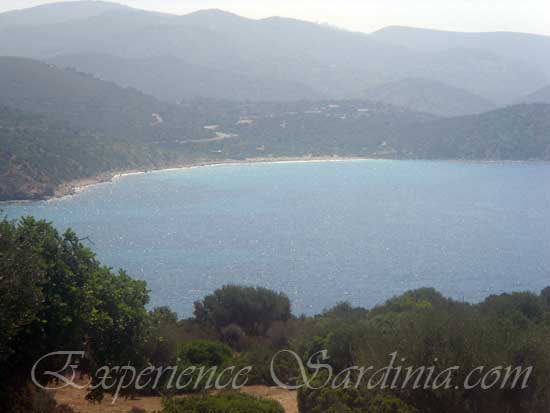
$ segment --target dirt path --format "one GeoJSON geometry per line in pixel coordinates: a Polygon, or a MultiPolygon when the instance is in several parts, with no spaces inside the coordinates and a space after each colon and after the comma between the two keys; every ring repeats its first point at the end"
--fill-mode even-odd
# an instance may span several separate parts
{"type": "MultiPolygon", "coordinates": [[[[162,412],[161,397],[144,397],[133,400],[118,399],[115,404],[112,404],[112,398],[107,395],[101,404],[91,404],[85,398],[86,394],[86,390],[81,390],[67,388],[56,391],[55,398],[59,404],[66,404],[72,407],[76,413],[128,413],[132,407],[137,407],[143,409],[148,413],[162,412]]],[[[272,399],[281,403],[286,413],[298,413],[296,393],[275,387],[259,386],[250,386],[243,389],[243,392],[257,396],[272,399]]]]}

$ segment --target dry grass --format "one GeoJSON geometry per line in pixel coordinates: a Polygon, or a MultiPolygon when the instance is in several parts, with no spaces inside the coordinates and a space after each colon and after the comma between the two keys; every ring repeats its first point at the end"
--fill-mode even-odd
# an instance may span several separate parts
{"type": "MultiPolygon", "coordinates": [[[[55,397],[58,403],[62,404],[66,404],[72,407],[76,413],[128,413],[134,408],[142,409],[149,413],[160,412],[162,408],[160,397],[142,397],[130,400],[119,398],[113,405],[111,396],[107,395],[101,404],[91,404],[85,398],[86,394],[86,390],[82,390],[67,388],[56,391],[55,397]]],[[[286,413],[298,413],[296,393],[275,387],[259,386],[250,386],[243,389],[245,393],[275,400],[281,403],[284,408],[286,413]]]]}

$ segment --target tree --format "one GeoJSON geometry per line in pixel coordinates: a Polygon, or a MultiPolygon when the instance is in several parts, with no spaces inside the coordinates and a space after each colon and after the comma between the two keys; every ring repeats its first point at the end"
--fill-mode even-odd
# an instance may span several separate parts
{"type": "MultiPolygon", "coordinates": [[[[80,366],[83,372],[93,373],[98,366],[142,362],[140,351],[147,319],[146,305],[148,301],[148,293],[144,282],[131,279],[122,271],[115,273],[100,264],[93,253],[83,245],[75,233],[69,230],[61,234],[49,223],[28,217],[16,222],[4,220],[0,223],[0,275],[1,321],[0,342],[1,349],[0,368],[0,411],[9,412],[17,410],[13,398],[28,382],[32,366],[41,357],[52,352],[63,350],[86,351],[80,366]]],[[[57,371],[60,366],[52,364],[47,361],[38,365],[37,379],[48,380],[41,374],[47,369],[57,371]]],[[[101,400],[101,391],[89,396],[101,400]]]]}
{"type": "Polygon", "coordinates": [[[274,321],[288,321],[291,317],[291,309],[290,302],[287,296],[264,288],[245,287],[229,285],[217,290],[212,294],[207,296],[201,301],[196,302],[194,312],[196,321],[201,324],[211,326],[221,331],[225,327],[234,324],[242,328],[246,334],[253,336],[264,335],[274,321]]]}

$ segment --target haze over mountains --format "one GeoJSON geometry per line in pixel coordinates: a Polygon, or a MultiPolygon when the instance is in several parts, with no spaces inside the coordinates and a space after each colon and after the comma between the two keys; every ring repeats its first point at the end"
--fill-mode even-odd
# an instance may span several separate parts
{"type": "Polygon", "coordinates": [[[548,85],[521,99],[520,101],[524,103],[550,103],[550,85],[548,85]]]}
{"type": "Polygon", "coordinates": [[[408,108],[441,116],[458,116],[462,115],[486,112],[496,108],[496,105],[488,100],[467,91],[449,86],[439,81],[419,78],[405,78],[405,79],[375,87],[366,91],[366,97],[370,100],[388,103],[408,108]]]}
{"type": "Polygon", "coordinates": [[[0,15],[0,199],[38,198],[50,195],[67,181],[117,170],[157,168],[199,162],[294,156],[351,156],[419,159],[550,160],[550,73],[547,60],[550,55],[550,37],[510,33],[474,34],[450,33],[391,27],[372,34],[354,33],[281,17],[253,21],[215,9],[179,16],[148,12],[99,1],[54,4],[0,15]]]}
{"type": "MultiPolygon", "coordinates": [[[[438,82],[433,91],[436,102],[441,99],[441,84],[448,86],[448,91],[459,89],[480,97],[496,105],[510,104],[550,83],[550,37],[513,33],[464,34],[391,27],[372,34],[355,33],[291,19],[277,17],[260,20],[251,20],[218,10],[207,10],[181,16],[142,11],[110,3],[96,2],[79,2],[48,5],[23,11],[0,14],[0,54],[45,59],[62,66],[75,68],[124,85],[137,88],[164,100],[175,102],[199,96],[218,99],[263,101],[330,98],[359,99],[368,97],[366,91],[390,83],[401,82],[404,88],[414,90],[416,83],[406,84],[407,80],[421,78],[438,82]]],[[[470,112],[467,99],[461,107],[446,114],[476,113],[480,108],[474,106],[470,112]]],[[[424,84],[423,93],[429,93],[424,84]]],[[[455,97],[451,92],[448,101],[455,97]]]]}

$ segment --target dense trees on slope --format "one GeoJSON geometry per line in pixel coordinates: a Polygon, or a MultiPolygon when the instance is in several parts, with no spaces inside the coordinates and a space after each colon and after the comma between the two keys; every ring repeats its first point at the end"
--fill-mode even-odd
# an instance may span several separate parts
{"type": "Polygon", "coordinates": [[[406,134],[402,133],[398,144],[403,157],[451,159],[502,160],[550,160],[550,104],[524,104],[493,111],[483,114],[435,121],[412,128],[406,134]]]}
{"type": "Polygon", "coordinates": [[[290,102],[252,104],[196,100],[169,106],[137,92],[128,91],[86,76],[63,71],[35,62],[15,59],[16,65],[7,73],[0,71],[0,81],[10,85],[0,97],[0,200],[39,198],[53,194],[57,186],[70,180],[97,175],[107,171],[154,168],[204,160],[219,160],[282,156],[357,156],[391,158],[465,159],[488,160],[542,160],[550,158],[550,104],[518,105],[478,115],[443,119],[386,104],[361,101],[290,102]],[[43,87],[32,78],[43,70],[47,70],[46,78],[60,78],[58,88],[43,87]]]}
{"type": "Polygon", "coordinates": [[[440,82],[428,79],[420,78],[408,78],[375,87],[367,90],[365,97],[371,100],[386,103],[436,115],[450,117],[486,112],[495,109],[496,106],[488,100],[462,89],[455,88],[440,82]]]}
{"type": "Polygon", "coordinates": [[[94,132],[86,132],[58,121],[54,121],[39,115],[30,114],[0,106],[0,200],[38,198],[53,195],[57,186],[69,180],[92,176],[106,171],[148,167],[160,164],[170,159],[170,154],[164,154],[158,149],[142,143],[130,143],[123,140],[112,139],[94,132]]]}
{"type": "MultiPolygon", "coordinates": [[[[195,139],[209,136],[199,123],[205,115],[200,116],[192,107],[183,108],[162,103],[154,98],[134,89],[124,88],[113,83],[100,80],[90,75],[70,70],[62,70],[48,64],[33,60],[9,57],[0,57],[0,104],[28,112],[41,114],[81,130],[94,131],[111,138],[122,139],[130,141],[151,141],[195,139]]],[[[212,108],[210,116],[216,115],[212,108]]]]}
{"type": "Polygon", "coordinates": [[[172,104],[163,103],[150,96],[70,70],[62,70],[46,64],[26,59],[0,57],[0,199],[38,198],[51,195],[59,184],[78,178],[93,176],[108,171],[137,168],[144,169],[173,165],[191,161],[235,159],[281,156],[356,156],[398,158],[521,160],[549,158],[550,130],[548,104],[519,105],[477,115],[445,119],[388,104],[356,100],[342,101],[239,103],[198,99],[172,104]]]}

